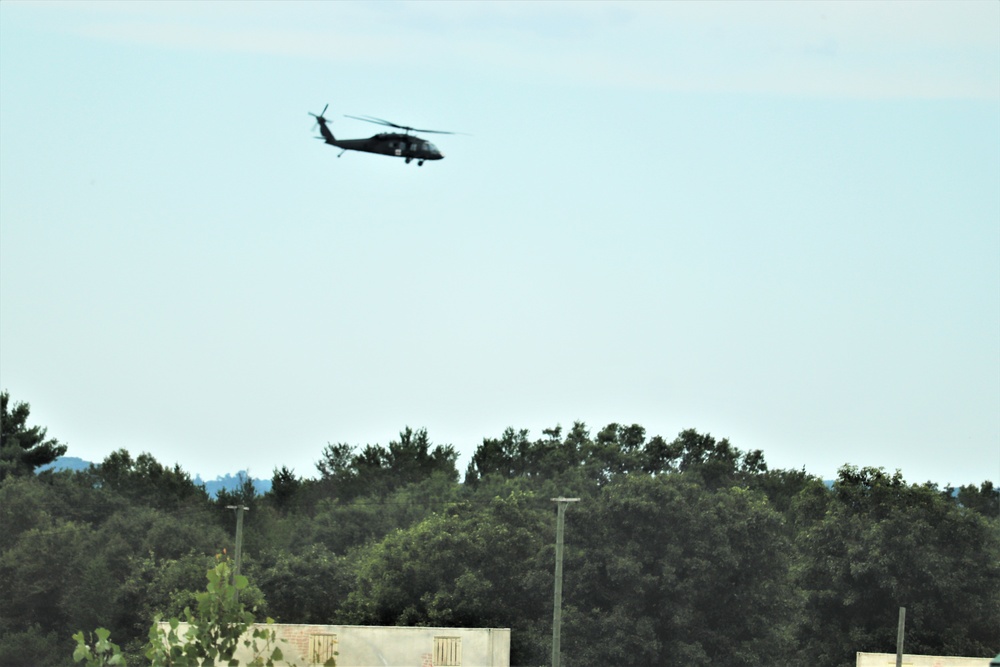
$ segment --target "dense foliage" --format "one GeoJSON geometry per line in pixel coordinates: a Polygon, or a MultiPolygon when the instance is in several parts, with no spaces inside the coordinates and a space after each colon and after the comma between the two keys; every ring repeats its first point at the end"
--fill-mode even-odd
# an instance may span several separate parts
{"type": "MultiPolygon", "coordinates": [[[[39,460],[28,455],[0,481],[0,665],[72,665],[75,632],[106,627],[130,665],[149,664],[144,651],[153,617],[178,617],[197,604],[215,555],[232,546],[235,519],[228,505],[246,504],[242,570],[251,583],[240,599],[278,622],[510,627],[513,665],[547,665],[551,631],[556,496],[580,497],[567,513],[562,649],[564,665],[755,665],[852,666],[856,651],[894,652],[897,608],[907,606],[907,649],[924,653],[987,656],[1000,649],[1000,493],[989,483],[956,489],[906,483],[899,473],[844,465],[832,487],[803,471],[769,469],[760,451],[743,452],[727,441],[688,429],[672,440],[647,435],[642,427],[612,424],[593,434],[579,422],[567,430],[547,429],[538,440],[514,428],[482,441],[460,483],[453,447],[432,444],[426,431],[406,429],[388,446],[329,445],[318,452],[318,479],[303,478],[284,467],[274,470],[271,492],[259,497],[250,483],[213,500],[181,468],[119,450],[88,471],[21,474],[39,460]]],[[[26,407],[3,433],[4,452],[57,444],[26,424],[26,407]]]]}

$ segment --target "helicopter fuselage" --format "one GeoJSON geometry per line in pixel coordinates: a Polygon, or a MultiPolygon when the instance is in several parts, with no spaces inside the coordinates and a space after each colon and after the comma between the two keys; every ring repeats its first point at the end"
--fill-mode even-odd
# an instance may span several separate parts
{"type": "Polygon", "coordinates": [[[338,147],[344,150],[352,150],[401,157],[408,162],[415,159],[421,162],[425,160],[438,160],[444,157],[434,144],[414,135],[395,133],[381,133],[365,139],[337,139],[330,137],[325,137],[325,143],[338,147]]]}

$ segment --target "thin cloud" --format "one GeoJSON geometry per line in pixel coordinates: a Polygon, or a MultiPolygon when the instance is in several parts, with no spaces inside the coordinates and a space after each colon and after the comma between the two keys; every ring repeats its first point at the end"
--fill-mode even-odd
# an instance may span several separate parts
{"type": "Polygon", "coordinates": [[[64,29],[89,38],[173,49],[317,59],[343,64],[430,68],[528,80],[565,80],[581,85],[608,85],[676,92],[726,92],[864,98],[1000,98],[1000,3],[970,2],[650,3],[646,2],[536,3],[383,3],[67,3],[42,7],[58,9],[64,29]]]}

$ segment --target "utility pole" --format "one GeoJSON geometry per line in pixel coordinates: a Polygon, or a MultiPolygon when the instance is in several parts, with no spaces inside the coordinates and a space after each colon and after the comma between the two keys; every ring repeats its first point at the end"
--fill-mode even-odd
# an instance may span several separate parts
{"type": "Polygon", "coordinates": [[[565,514],[568,503],[579,502],[580,498],[568,498],[561,497],[550,499],[557,504],[557,517],[555,583],[553,626],[552,651],[552,667],[560,667],[561,655],[561,623],[563,551],[565,514]]]}
{"type": "MultiPolygon", "coordinates": [[[[249,511],[250,508],[245,506],[241,503],[240,505],[227,506],[227,509],[236,510],[235,562],[233,583],[235,584],[235,578],[240,575],[242,555],[243,514],[245,511],[249,511]]],[[[235,598],[238,603],[239,597],[238,588],[235,593],[235,598]]]]}
{"type": "Polygon", "coordinates": [[[899,613],[897,639],[896,667],[902,667],[902,663],[904,648],[904,638],[906,607],[899,607],[899,613]]]}

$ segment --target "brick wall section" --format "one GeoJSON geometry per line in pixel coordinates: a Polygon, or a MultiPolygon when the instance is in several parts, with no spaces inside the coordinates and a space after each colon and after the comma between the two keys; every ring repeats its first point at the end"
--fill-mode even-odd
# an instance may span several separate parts
{"type": "Polygon", "coordinates": [[[432,653],[423,654],[422,659],[421,667],[434,667],[433,662],[432,653]]]}
{"type": "MultiPolygon", "coordinates": [[[[279,638],[288,642],[290,648],[294,649],[294,658],[299,658],[296,661],[308,662],[309,640],[309,633],[306,627],[302,626],[284,625],[276,629],[279,638]]],[[[288,656],[289,658],[293,658],[293,656],[288,656]]]]}

